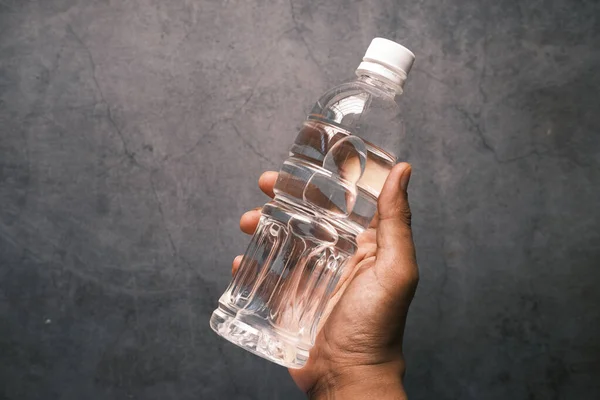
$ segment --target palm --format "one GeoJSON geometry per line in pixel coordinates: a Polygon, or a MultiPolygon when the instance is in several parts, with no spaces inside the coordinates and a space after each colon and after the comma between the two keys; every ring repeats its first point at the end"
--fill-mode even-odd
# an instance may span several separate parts
{"type": "Polygon", "coordinates": [[[397,323],[402,319],[393,314],[392,300],[380,283],[376,271],[377,256],[376,249],[375,230],[371,229],[362,235],[357,252],[348,264],[336,291],[325,312],[325,321],[318,334],[307,365],[301,369],[289,369],[290,374],[300,389],[307,390],[321,374],[321,360],[328,360],[330,364],[326,368],[341,368],[359,363],[370,365],[385,363],[395,356],[394,351],[390,351],[391,347],[396,347],[400,351],[402,324],[397,323]]]}

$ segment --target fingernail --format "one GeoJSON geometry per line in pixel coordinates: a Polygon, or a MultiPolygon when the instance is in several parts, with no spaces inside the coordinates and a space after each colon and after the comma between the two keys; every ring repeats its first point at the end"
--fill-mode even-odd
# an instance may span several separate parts
{"type": "Polygon", "coordinates": [[[412,169],[410,165],[408,165],[402,174],[400,182],[401,188],[403,191],[407,191],[408,185],[410,180],[412,169]]]}

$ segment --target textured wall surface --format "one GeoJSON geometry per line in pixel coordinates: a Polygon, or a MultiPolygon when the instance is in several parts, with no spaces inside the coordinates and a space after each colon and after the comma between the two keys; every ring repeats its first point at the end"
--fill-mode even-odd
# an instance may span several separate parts
{"type": "Polygon", "coordinates": [[[264,169],[277,169],[309,107],[323,90],[351,76],[371,38],[379,34],[402,42],[418,55],[405,95],[409,137],[404,150],[414,169],[411,190],[415,234],[422,277],[406,329],[407,389],[412,399],[600,399],[600,5],[599,1],[525,1],[461,0],[376,1],[0,0],[0,399],[303,399],[286,372],[221,340],[208,328],[208,317],[229,280],[231,259],[243,251],[248,238],[237,230],[240,213],[267,201],[256,187],[256,179],[264,169]]]}

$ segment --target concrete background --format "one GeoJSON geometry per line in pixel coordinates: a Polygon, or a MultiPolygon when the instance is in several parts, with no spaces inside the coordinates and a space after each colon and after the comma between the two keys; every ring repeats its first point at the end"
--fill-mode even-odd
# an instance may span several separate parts
{"type": "Polygon", "coordinates": [[[559,0],[534,2],[479,0],[358,1],[0,0],[0,399],[303,399],[284,369],[246,353],[218,338],[208,327],[209,315],[230,278],[230,260],[243,251],[248,238],[237,230],[240,213],[265,202],[255,182],[264,169],[277,169],[309,107],[325,89],[351,76],[372,36],[380,35],[403,42],[418,55],[405,95],[409,137],[403,149],[414,168],[411,190],[415,234],[422,278],[410,315],[406,339],[408,371],[405,384],[412,399],[600,399],[600,34],[600,2],[559,0]]]}

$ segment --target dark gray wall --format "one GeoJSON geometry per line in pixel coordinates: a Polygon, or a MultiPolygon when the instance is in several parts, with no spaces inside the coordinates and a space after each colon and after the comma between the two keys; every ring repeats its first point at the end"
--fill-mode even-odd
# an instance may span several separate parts
{"type": "Polygon", "coordinates": [[[216,336],[207,326],[210,314],[230,278],[231,258],[242,252],[248,239],[237,230],[239,214],[264,202],[255,180],[264,169],[277,169],[307,110],[322,91],[351,76],[370,39],[379,34],[402,42],[418,54],[405,97],[409,135],[406,151],[414,169],[411,190],[415,233],[422,279],[410,316],[406,340],[408,370],[406,385],[411,399],[600,399],[600,289],[600,3],[591,1],[321,1],[248,1],[138,0],[132,1],[0,0],[0,399],[253,399],[302,398],[283,369],[239,350],[216,336]]]}

